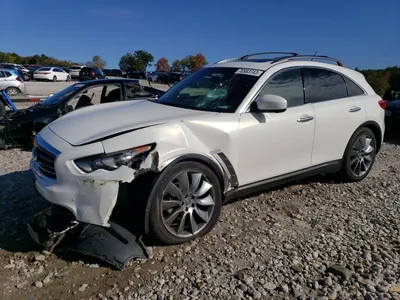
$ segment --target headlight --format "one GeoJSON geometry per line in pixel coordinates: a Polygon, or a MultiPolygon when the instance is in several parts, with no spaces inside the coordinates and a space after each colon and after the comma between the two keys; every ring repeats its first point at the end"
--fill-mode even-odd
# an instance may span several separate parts
{"type": "Polygon", "coordinates": [[[82,159],[78,159],[74,161],[77,166],[82,170],[87,173],[92,172],[98,169],[102,169],[111,171],[116,169],[123,165],[128,166],[132,166],[136,164],[141,162],[142,159],[146,157],[146,156],[155,145],[147,145],[125,150],[120,152],[107,155],[88,157],[82,159]]]}

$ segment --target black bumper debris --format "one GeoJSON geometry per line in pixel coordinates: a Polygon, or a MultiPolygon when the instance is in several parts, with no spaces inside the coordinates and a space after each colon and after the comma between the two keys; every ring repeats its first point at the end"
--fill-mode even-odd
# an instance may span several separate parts
{"type": "Polygon", "coordinates": [[[75,222],[71,213],[62,208],[57,207],[53,207],[43,211],[34,217],[27,225],[30,236],[40,245],[51,252],[56,248],[65,251],[69,251],[91,257],[110,265],[121,270],[133,259],[141,259],[148,258],[148,254],[145,246],[140,238],[138,238],[130,232],[116,223],[110,222],[111,227],[105,227],[75,222]]]}

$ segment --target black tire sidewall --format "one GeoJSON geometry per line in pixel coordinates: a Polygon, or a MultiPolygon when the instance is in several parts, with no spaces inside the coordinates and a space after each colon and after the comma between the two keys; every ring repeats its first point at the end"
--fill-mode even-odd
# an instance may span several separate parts
{"type": "Polygon", "coordinates": [[[149,197],[150,205],[149,220],[150,236],[163,244],[170,245],[177,244],[181,244],[205,235],[212,230],[218,221],[222,205],[222,195],[220,183],[215,173],[209,168],[203,164],[196,162],[187,161],[178,163],[164,170],[156,180],[149,197]],[[163,223],[161,217],[161,195],[166,186],[175,175],[187,169],[194,170],[198,170],[205,174],[212,183],[215,193],[215,205],[213,215],[208,224],[197,234],[188,238],[180,238],[175,236],[168,232],[163,223]]]}
{"type": "Polygon", "coordinates": [[[343,180],[353,182],[360,181],[367,177],[369,173],[372,169],[375,161],[376,155],[376,149],[377,145],[376,138],[373,132],[369,128],[363,127],[357,130],[353,135],[350,140],[346,148],[346,152],[344,156],[343,162],[342,175],[343,180]],[[351,152],[354,144],[359,137],[365,134],[371,137],[374,150],[373,155],[372,162],[371,166],[367,172],[361,176],[355,176],[352,171],[350,164],[351,152]]]}
{"type": "Polygon", "coordinates": [[[18,95],[20,92],[18,88],[14,87],[10,87],[6,88],[6,93],[10,96],[18,95]],[[15,90],[16,92],[15,94],[11,95],[9,93],[10,90],[15,90]]]}
{"type": "Polygon", "coordinates": [[[6,107],[5,103],[1,100],[0,101],[0,118],[5,116],[6,112],[6,107]]]}

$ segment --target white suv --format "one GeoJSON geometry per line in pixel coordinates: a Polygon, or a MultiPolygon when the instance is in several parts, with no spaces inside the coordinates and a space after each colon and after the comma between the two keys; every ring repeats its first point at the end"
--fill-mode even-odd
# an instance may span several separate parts
{"type": "Polygon", "coordinates": [[[31,164],[37,190],[47,200],[72,212],[76,221],[109,227],[110,216],[121,207],[132,221],[140,219],[144,233],[166,244],[182,243],[207,233],[213,228],[219,217],[222,205],[226,200],[288,181],[320,173],[337,173],[346,181],[361,181],[370,171],[383,140],[384,130],[384,111],[381,100],[361,74],[344,66],[342,62],[328,57],[269,52],[229,59],[204,67],[174,86],[158,99],[112,103],[84,108],[61,117],[46,127],[38,134],[31,164]]]}

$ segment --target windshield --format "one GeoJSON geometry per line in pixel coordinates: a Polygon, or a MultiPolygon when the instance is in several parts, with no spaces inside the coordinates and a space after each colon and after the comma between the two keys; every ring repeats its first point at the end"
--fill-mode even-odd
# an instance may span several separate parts
{"type": "Polygon", "coordinates": [[[81,88],[85,84],[78,83],[76,84],[74,84],[58,92],[40,103],[41,105],[48,106],[55,106],[59,104],[69,96],[76,91],[81,88]]]}
{"type": "Polygon", "coordinates": [[[231,113],[235,112],[238,107],[253,86],[257,81],[263,72],[259,70],[219,67],[203,68],[182,80],[167,91],[163,96],[158,99],[158,103],[190,109],[218,112],[227,112],[231,113]]]}

